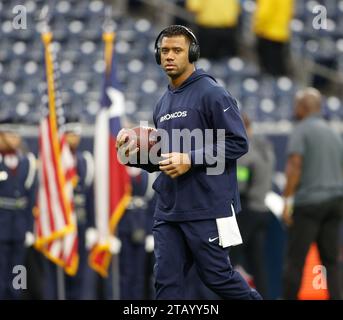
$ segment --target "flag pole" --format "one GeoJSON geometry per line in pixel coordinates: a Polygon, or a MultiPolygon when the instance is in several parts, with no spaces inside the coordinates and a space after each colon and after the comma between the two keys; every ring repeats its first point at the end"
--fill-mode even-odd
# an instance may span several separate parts
{"type": "MultiPolygon", "coordinates": [[[[63,268],[58,265],[56,265],[56,271],[57,293],[57,299],[60,300],[65,300],[65,279],[64,272],[63,268]]],[[[51,17],[50,14],[49,5],[44,5],[40,13],[39,19],[41,23],[39,32],[40,31],[41,35],[47,34],[51,32],[50,31],[49,21],[51,17]]],[[[46,46],[50,44],[45,44],[46,46]]]]}
{"type": "Polygon", "coordinates": [[[112,276],[111,274],[112,282],[112,300],[120,300],[120,288],[119,265],[119,251],[118,253],[114,253],[112,256],[112,266],[111,270],[112,276]]]}
{"type": "MultiPolygon", "coordinates": [[[[119,282],[120,284],[119,275],[119,252],[114,252],[113,254],[112,252],[111,265],[111,273],[112,295],[112,300],[119,300],[120,298],[120,287],[119,282]]],[[[114,32],[114,24],[112,16],[113,13],[111,5],[107,5],[105,9],[105,18],[103,26],[103,31],[105,34],[109,34],[114,32]]],[[[108,51],[107,47],[109,47],[106,42],[106,39],[105,42],[105,60],[106,58],[106,51],[108,51]]],[[[112,41],[111,45],[114,43],[112,41]]],[[[112,47],[111,46],[111,51],[112,51],[112,47]]],[[[107,63],[109,62],[108,60],[107,63]]]]}
{"type": "Polygon", "coordinates": [[[57,265],[56,267],[57,277],[57,296],[58,300],[64,300],[66,299],[65,294],[65,277],[63,268],[57,265]]]}

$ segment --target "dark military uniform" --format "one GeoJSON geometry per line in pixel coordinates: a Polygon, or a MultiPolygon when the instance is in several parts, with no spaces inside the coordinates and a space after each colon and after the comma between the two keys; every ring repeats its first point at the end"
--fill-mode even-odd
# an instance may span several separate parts
{"type": "Polygon", "coordinates": [[[88,265],[88,251],[86,250],[85,237],[86,229],[93,225],[94,225],[94,196],[93,191],[94,169],[93,158],[89,151],[82,152],[76,152],[75,156],[76,158],[78,181],[74,191],[74,205],[77,218],[78,236],[79,264],[78,271],[74,277],[66,276],[66,299],[90,299],[91,297],[90,293],[92,280],[92,276],[93,272],[88,265]]]}
{"type": "Polygon", "coordinates": [[[149,201],[152,197],[151,188],[151,182],[152,176],[146,171],[135,168],[130,168],[129,171],[131,177],[132,189],[132,200],[118,226],[118,235],[122,243],[119,259],[120,279],[120,299],[143,299],[144,297],[146,255],[145,246],[147,219],[149,218],[148,209],[148,205],[149,201]]]}
{"type": "MultiPolygon", "coordinates": [[[[74,206],[77,218],[79,263],[78,270],[75,276],[71,276],[65,275],[65,298],[73,300],[89,299],[93,298],[94,293],[91,292],[94,286],[94,272],[88,267],[88,251],[86,250],[85,237],[86,229],[94,224],[94,198],[93,191],[94,169],[93,158],[89,151],[80,152],[76,151],[75,156],[78,182],[74,190],[74,206]]],[[[49,261],[47,261],[46,272],[46,278],[48,282],[45,292],[45,298],[50,299],[57,299],[57,272],[56,265],[49,261]]]]}
{"type": "Polygon", "coordinates": [[[26,155],[14,152],[12,153],[0,153],[0,299],[17,299],[22,295],[22,290],[15,289],[12,282],[16,275],[12,269],[17,265],[24,265],[26,249],[24,245],[26,233],[33,230],[33,216],[32,211],[35,199],[36,173],[35,159],[34,155],[30,153],[26,155]]]}

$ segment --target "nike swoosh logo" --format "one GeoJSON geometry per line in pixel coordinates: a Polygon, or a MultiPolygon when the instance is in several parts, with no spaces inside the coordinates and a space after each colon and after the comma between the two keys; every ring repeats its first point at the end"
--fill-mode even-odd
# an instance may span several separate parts
{"type": "Polygon", "coordinates": [[[224,109],[224,113],[225,112],[232,107],[230,105],[228,108],[224,109]]]}
{"type": "Polygon", "coordinates": [[[212,242],[218,239],[220,237],[217,237],[213,238],[209,238],[209,242],[212,242]]]}

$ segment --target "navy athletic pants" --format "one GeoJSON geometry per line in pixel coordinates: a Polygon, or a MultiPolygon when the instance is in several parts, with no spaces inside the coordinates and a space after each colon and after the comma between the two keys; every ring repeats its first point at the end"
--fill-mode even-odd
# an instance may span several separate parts
{"type": "Polygon", "coordinates": [[[204,284],[224,299],[242,299],[257,300],[262,299],[260,295],[255,290],[250,288],[246,282],[239,273],[233,270],[228,255],[228,250],[219,246],[218,233],[216,222],[213,218],[213,220],[207,220],[180,222],[171,222],[155,220],[153,228],[153,232],[155,243],[155,257],[156,261],[154,269],[155,279],[156,299],[185,299],[184,279],[193,263],[194,263],[199,274],[204,284]]]}

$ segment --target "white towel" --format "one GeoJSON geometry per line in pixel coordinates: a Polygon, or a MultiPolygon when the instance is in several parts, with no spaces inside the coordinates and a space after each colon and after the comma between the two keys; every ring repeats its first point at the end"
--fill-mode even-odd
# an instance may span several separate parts
{"type": "Polygon", "coordinates": [[[231,246],[235,246],[243,243],[240,232],[237,222],[234,209],[232,205],[231,204],[232,215],[231,217],[221,218],[216,219],[217,226],[219,239],[219,245],[223,247],[224,248],[231,246]]]}

